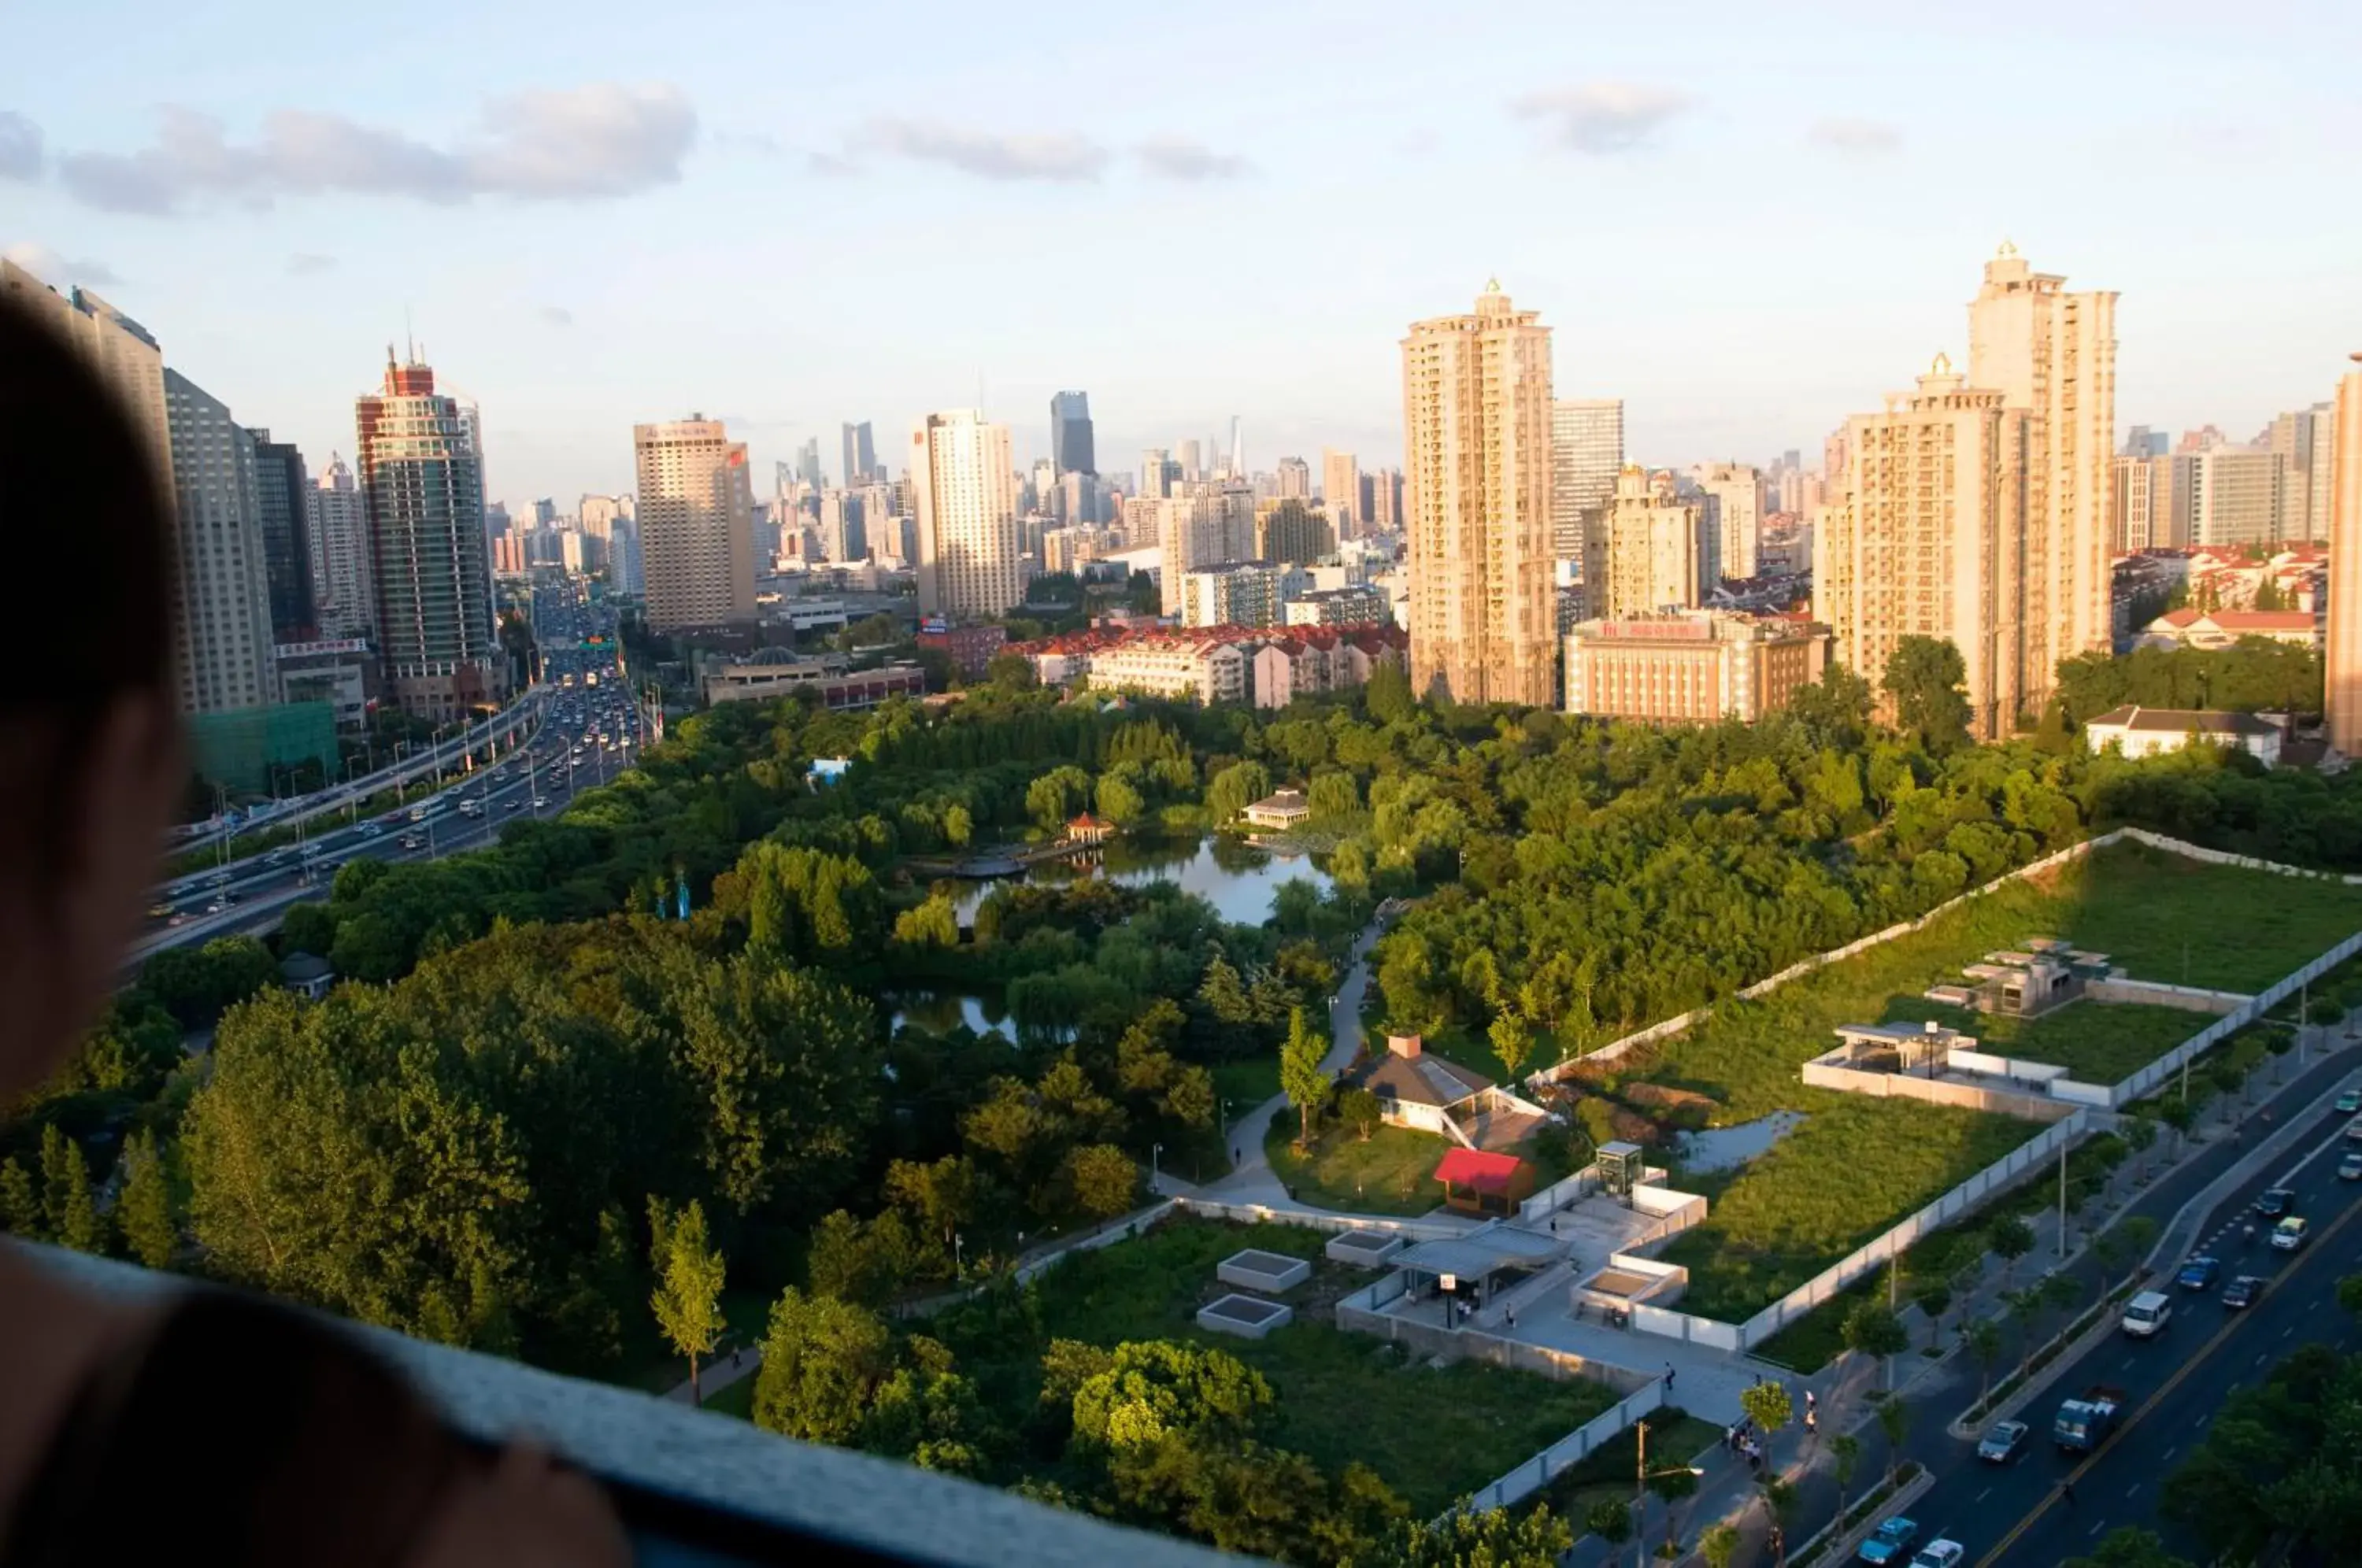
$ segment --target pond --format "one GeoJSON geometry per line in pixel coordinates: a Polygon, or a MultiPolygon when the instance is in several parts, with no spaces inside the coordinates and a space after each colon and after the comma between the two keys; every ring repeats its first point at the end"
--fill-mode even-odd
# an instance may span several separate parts
{"type": "Polygon", "coordinates": [[[1681,1142],[1683,1169],[1701,1173],[1738,1168],[1767,1151],[1805,1120],[1800,1112],[1780,1110],[1743,1124],[1687,1133],[1681,1142]]]}
{"type": "Polygon", "coordinates": [[[932,988],[898,990],[889,999],[895,1010],[889,1020],[889,1031],[899,1030],[906,1022],[940,1033],[963,1023],[979,1036],[997,1032],[1014,1043],[1015,1028],[999,995],[983,996],[932,988]]]}
{"type": "MultiPolygon", "coordinates": [[[[1227,923],[1260,924],[1273,916],[1277,888],[1290,881],[1308,880],[1325,892],[1331,879],[1306,856],[1278,855],[1220,834],[1196,838],[1119,838],[1098,851],[1092,859],[1061,858],[1029,867],[1021,880],[1036,885],[1068,882],[1089,876],[1105,876],[1123,885],[1142,886],[1165,880],[1209,901],[1227,923]]],[[[999,883],[988,881],[964,886],[955,906],[961,925],[971,924],[974,911],[999,883]]]]}

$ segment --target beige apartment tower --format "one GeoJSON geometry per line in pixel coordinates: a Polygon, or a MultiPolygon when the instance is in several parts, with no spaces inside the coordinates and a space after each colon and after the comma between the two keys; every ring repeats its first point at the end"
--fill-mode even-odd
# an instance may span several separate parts
{"type": "Polygon", "coordinates": [[[635,425],[634,439],[644,584],[649,624],[657,631],[750,622],[757,617],[754,580],[753,498],[746,446],[729,439],[723,423],[693,415],[688,420],[635,425]]]}
{"type": "Polygon", "coordinates": [[[1849,419],[1840,495],[1827,509],[1814,538],[1815,617],[1833,629],[1836,657],[1876,686],[1901,638],[1911,635],[1949,640],[1962,655],[1974,733],[1985,740],[2007,734],[2049,685],[2049,666],[2034,664],[2036,641],[2026,631],[2042,587],[2025,558],[2032,540],[2028,477],[2036,418],[1997,390],[1970,388],[1941,354],[1913,392],[1888,393],[1884,412],[1849,419]]]}
{"type": "Polygon", "coordinates": [[[2348,757],[2362,756],[2362,352],[2352,356],[2357,367],[2343,376],[2337,390],[2330,435],[2329,546],[2325,707],[2330,743],[2348,757]]]}
{"type": "Polygon", "coordinates": [[[1758,575],[1760,542],[1766,499],[1766,484],[1760,469],[1731,461],[1703,465],[1694,475],[1701,490],[1714,502],[1709,522],[1717,541],[1715,556],[1719,578],[1747,580],[1758,575]]]}
{"type": "MultiPolygon", "coordinates": [[[[1982,282],[1969,308],[1970,354],[1966,385],[2000,393],[2004,406],[2030,412],[2025,547],[2023,558],[2026,701],[2037,708],[2052,685],[2058,660],[2112,647],[2109,486],[2114,449],[2115,292],[2065,292],[2063,275],[2036,273],[2007,241],[1985,267],[1982,282]]],[[[2016,716],[2002,714],[2004,733],[2016,716]]]]}
{"type": "Polygon", "coordinates": [[[933,413],[913,429],[909,464],[916,514],[919,599],[921,613],[956,622],[1000,614],[1023,599],[1011,437],[1007,425],[988,422],[978,409],[933,413]]]}
{"type": "Polygon", "coordinates": [[[1360,474],[1356,454],[1325,448],[1322,453],[1322,497],[1327,513],[1340,540],[1357,536],[1363,524],[1360,474]]]}
{"type": "Polygon", "coordinates": [[[1555,701],[1557,649],[1552,569],[1552,450],[1551,339],[1535,311],[1518,312],[1495,281],[1477,300],[1473,313],[1416,322],[1402,341],[1407,464],[1405,510],[1409,558],[1411,680],[1419,696],[1445,694],[1456,701],[1548,705],[1555,701]]]}
{"type": "Polygon", "coordinates": [[[1620,469],[1606,508],[1590,511],[1583,559],[1586,605],[1590,619],[1618,620],[1692,608],[1701,602],[1703,517],[1699,507],[1678,500],[1673,475],[1632,465],[1620,469]]]}

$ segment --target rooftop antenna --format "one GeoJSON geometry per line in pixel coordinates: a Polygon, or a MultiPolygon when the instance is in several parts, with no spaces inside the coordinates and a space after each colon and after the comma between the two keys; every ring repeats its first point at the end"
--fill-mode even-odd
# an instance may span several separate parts
{"type": "Polygon", "coordinates": [[[406,363],[415,364],[417,360],[411,307],[405,304],[405,337],[406,363]]]}

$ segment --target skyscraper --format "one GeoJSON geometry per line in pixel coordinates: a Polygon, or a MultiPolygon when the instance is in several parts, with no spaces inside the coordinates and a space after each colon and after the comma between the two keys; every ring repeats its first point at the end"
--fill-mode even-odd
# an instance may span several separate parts
{"type": "Polygon", "coordinates": [[[2287,461],[2281,453],[2265,448],[2219,445],[2159,459],[2170,471],[2170,512],[2175,542],[2197,546],[2270,544],[2285,536],[2285,517],[2292,488],[2287,461]]]}
{"type": "Polygon", "coordinates": [[[2334,436],[2334,404],[2325,402],[2276,416],[2268,435],[2269,448],[2283,458],[2285,489],[2279,538],[2290,540],[2326,539],[2330,519],[2331,453],[2334,436]]]}
{"type": "Polygon", "coordinates": [[[912,431],[910,466],[917,519],[919,602],[922,613],[956,621],[999,614],[1022,600],[1010,436],[1008,426],[986,421],[980,410],[957,410],[930,414],[912,431]]]}
{"type": "Polygon", "coordinates": [[[690,419],[634,425],[636,505],[648,623],[655,629],[720,625],[755,620],[753,501],[746,446],[729,440],[724,424],[692,414],[690,419]]]}
{"type": "Polygon", "coordinates": [[[2362,352],[2352,356],[2357,367],[2343,376],[2334,397],[2331,462],[2327,648],[2325,664],[2327,723],[2331,744],[2349,757],[2362,756],[2362,352]]]}
{"type": "Polygon", "coordinates": [[[819,439],[815,436],[809,439],[799,448],[796,469],[798,480],[817,490],[825,486],[825,478],[821,463],[819,439]]]}
{"type": "Polygon", "coordinates": [[[1195,482],[1204,478],[1200,442],[1195,438],[1182,439],[1178,444],[1177,457],[1181,470],[1180,477],[1185,481],[1195,482]]]}
{"type": "Polygon", "coordinates": [[[497,644],[487,546],[480,420],[454,396],[436,392],[432,368],[416,361],[397,364],[390,348],[381,391],[357,399],[357,475],[369,519],[379,650],[391,694],[407,713],[438,722],[465,717],[473,709],[498,703],[506,691],[507,662],[497,644]]]}
{"type": "Polygon", "coordinates": [[[1067,391],[1055,393],[1051,403],[1052,460],[1056,472],[1062,476],[1072,471],[1096,475],[1093,429],[1086,392],[1067,391]]]}
{"type": "Polygon", "coordinates": [[[1713,502],[1711,520],[1716,531],[1718,576],[1737,580],[1753,579],[1758,573],[1758,547],[1765,504],[1766,487],[1762,474],[1753,467],[1729,461],[1704,464],[1694,474],[1700,488],[1713,502]]]}
{"type": "Polygon", "coordinates": [[[1552,548],[1555,558],[1572,560],[1581,558],[1585,536],[1585,515],[1606,506],[1614,496],[1624,462],[1623,403],[1620,399],[1556,400],[1552,405],[1552,548]]]}
{"type": "Polygon", "coordinates": [[[1998,390],[1970,388],[1940,353],[1913,391],[1888,393],[1883,412],[1849,420],[1844,474],[1831,477],[1837,491],[1814,536],[1815,615],[1835,632],[1837,657],[1876,687],[1902,637],[1913,635],[1950,641],[1961,654],[1974,733],[1985,740],[2007,734],[2051,684],[2050,667],[2037,664],[2028,626],[2048,590],[2025,559],[2035,547],[2028,466],[2034,459],[2036,414],[1998,390]]]}
{"type": "Polygon", "coordinates": [[[857,424],[846,423],[842,425],[843,469],[841,483],[848,490],[856,488],[868,480],[876,469],[876,462],[871,423],[865,421],[857,424]]]}
{"type": "Polygon", "coordinates": [[[2172,503],[2173,458],[2146,455],[2148,443],[2141,443],[2141,455],[2119,455],[2112,460],[2111,534],[2113,549],[2123,553],[2188,544],[2186,533],[2177,529],[2172,503]]]}
{"type": "Polygon", "coordinates": [[[1618,620],[1698,606],[1708,569],[1705,552],[1706,520],[1703,507],[1679,499],[1672,474],[1628,464],[1619,471],[1609,505],[1592,511],[1583,558],[1587,618],[1618,620]]]}
{"type": "Polygon", "coordinates": [[[233,422],[227,406],[169,367],[162,371],[171,450],[171,474],[179,526],[184,613],[201,621],[184,639],[193,666],[182,675],[187,712],[204,713],[272,704],[279,701],[266,546],[261,526],[252,438],[233,422]]]}
{"type": "Polygon", "coordinates": [[[1325,447],[1322,453],[1322,496],[1330,521],[1340,539],[1356,536],[1363,521],[1362,490],[1357,460],[1355,454],[1325,447]]]}
{"type": "Polygon", "coordinates": [[[1276,465],[1276,495],[1280,498],[1309,499],[1311,493],[1310,467],[1301,457],[1281,457],[1276,465]]]}
{"type": "Polygon", "coordinates": [[[370,638],[373,635],[375,607],[370,546],[366,507],[349,467],[334,452],[329,465],[307,495],[316,604],[323,636],[333,639],[370,638]]]}
{"type": "Polygon", "coordinates": [[[236,453],[226,410],[194,388],[184,415],[192,457],[215,465],[184,488],[176,467],[176,429],[160,345],[149,332],[98,296],[80,288],[62,295],[13,262],[0,260],[0,292],[44,321],[82,356],[114,393],[148,447],[159,485],[174,498],[177,516],[175,576],[179,604],[173,629],[179,705],[184,712],[201,712],[273,701],[268,604],[260,540],[252,505],[251,453],[236,453]]]}
{"type": "MultiPolygon", "coordinates": [[[[1966,386],[1999,392],[2006,406],[2029,410],[2034,416],[2026,476],[2029,502],[2024,559],[2025,700],[2037,707],[2051,687],[2059,659],[2112,647],[2109,504],[2110,459],[2114,454],[2115,342],[2114,292],[2067,293],[2062,275],[2036,274],[2006,241],[1985,266],[1982,284],[1969,307],[1970,359],[1966,386]]],[[[2016,713],[1999,715],[2004,733],[2016,713]]]]}
{"type": "Polygon", "coordinates": [[[278,644],[315,640],[318,635],[318,616],[312,576],[309,505],[311,492],[300,450],[293,444],[271,442],[268,428],[255,428],[247,432],[254,448],[256,491],[272,635],[278,644]]]}
{"type": "Polygon", "coordinates": [[[1415,322],[1403,341],[1412,684],[1421,696],[1441,692],[1461,702],[1552,703],[1556,696],[1556,624],[1551,577],[1552,503],[1551,339],[1536,312],[1518,312],[1493,281],[1468,314],[1415,322]]]}

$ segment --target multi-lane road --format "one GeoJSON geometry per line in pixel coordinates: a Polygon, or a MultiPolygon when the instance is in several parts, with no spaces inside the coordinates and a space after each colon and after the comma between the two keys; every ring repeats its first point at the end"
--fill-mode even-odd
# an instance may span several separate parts
{"type": "MultiPolygon", "coordinates": [[[[2168,1329],[2148,1341],[2111,1333],[2070,1364],[2016,1416],[2034,1429],[2011,1463],[1989,1464],[1945,1430],[1945,1421],[1976,1397],[1978,1375],[1964,1354],[1930,1372],[1912,1397],[1913,1430],[1904,1449],[1937,1479],[1905,1512],[1921,1526],[1920,1539],[1962,1541],[1976,1568],[2046,1568],[2092,1551],[2110,1530],[2129,1524],[2159,1532],[2180,1556],[2204,1561],[2199,1543],[2158,1516],[2158,1488],[2203,1437],[2229,1391],[2252,1381],[2297,1345],[2312,1340],[2349,1348],[2357,1336],[2334,1298],[2336,1278],[2361,1266],[2362,1223],[2351,1223],[2362,1186],[2336,1175],[2351,1118],[2334,1112],[2332,1100],[2357,1066],[2352,1053],[2315,1054],[2268,1102],[2280,1125],[2296,1124],[2287,1151],[2224,1190],[2207,1211],[2185,1214],[2252,1146],[2211,1126],[2212,1143],[2143,1192],[2128,1211],[2149,1216],[2189,1244],[2162,1262],[2176,1311],[2168,1329]],[[2125,1414],[2095,1453],[2065,1453],[2051,1443],[2051,1423],[2062,1400],[2097,1385],[2123,1391],[2125,1414]],[[2284,1253],[2268,1246],[2269,1223],[2257,1218],[2254,1240],[2244,1235],[2256,1198],[2270,1187],[2289,1187],[2312,1231],[2302,1250],[2284,1253]],[[2218,1257],[2222,1275],[2205,1291],[2181,1291],[2170,1279],[2187,1252],[2218,1257]],[[2268,1281],[2259,1301],[2243,1309],[2224,1305],[2222,1288],[2240,1274],[2268,1281]]],[[[2087,1254],[2071,1266],[2087,1280],[2094,1268],[2087,1254]]],[[[2260,1110],[2248,1115],[2250,1133],[2263,1132],[2260,1110]]]]}
{"type": "Polygon", "coordinates": [[[642,744],[641,720],[622,672],[609,617],[589,606],[571,586],[538,589],[534,613],[543,668],[542,723],[532,740],[387,815],[331,825],[305,841],[181,878],[159,889],[148,930],[134,949],[134,962],[167,947],[270,928],[292,903],[325,897],[336,868],[354,858],[419,861],[493,843],[507,822],[555,815],[581,790],[602,784],[629,764],[642,744]],[[601,632],[610,636],[603,646],[585,646],[585,639],[601,632]]]}

